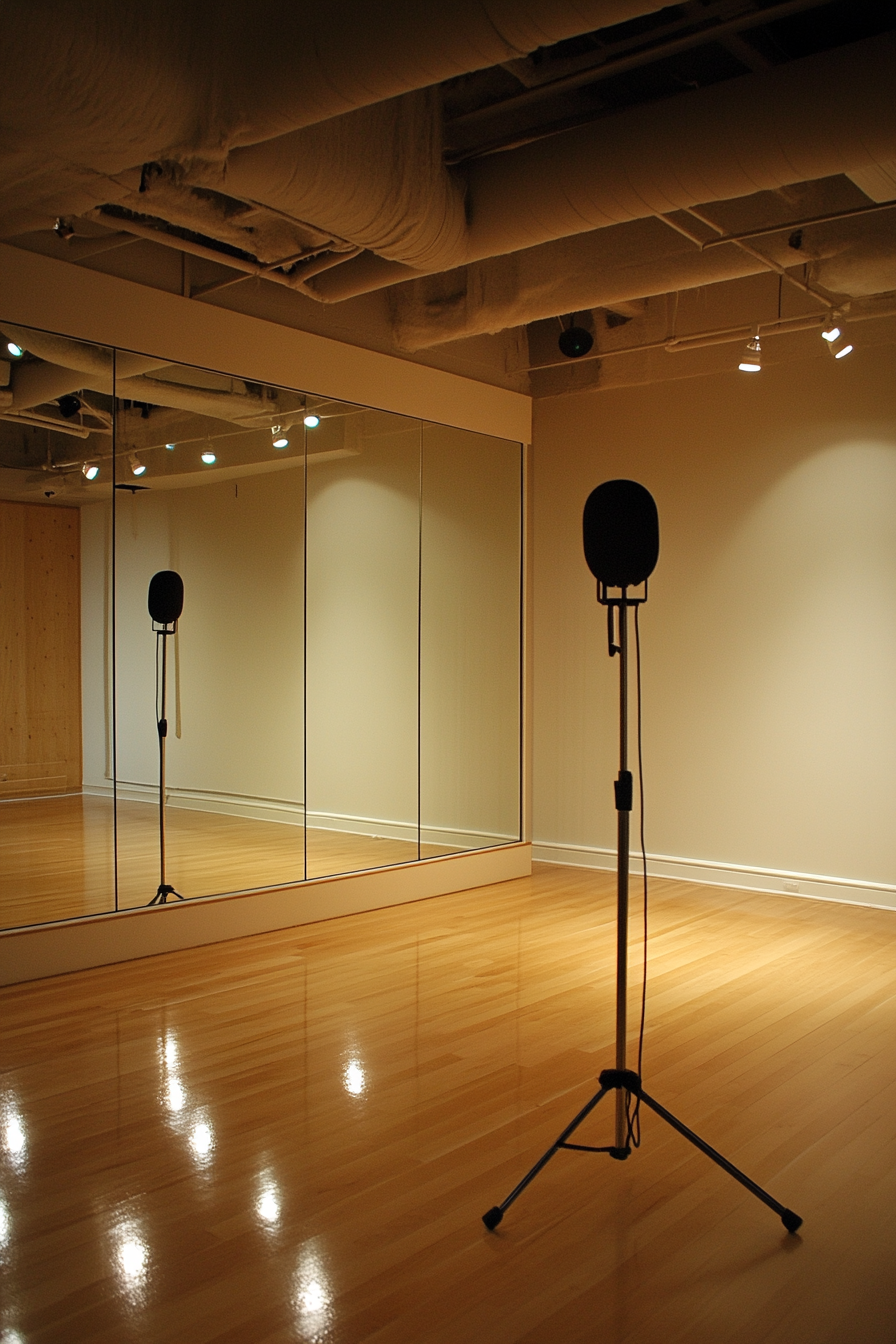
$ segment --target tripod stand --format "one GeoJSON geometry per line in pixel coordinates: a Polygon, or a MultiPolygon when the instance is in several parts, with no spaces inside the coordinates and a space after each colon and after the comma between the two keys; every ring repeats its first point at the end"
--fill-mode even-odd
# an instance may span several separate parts
{"type": "Polygon", "coordinates": [[[628,921],[630,816],[633,796],[633,778],[628,766],[628,609],[646,601],[647,587],[645,579],[643,597],[628,596],[628,587],[620,587],[618,597],[611,597],[606,584],[598,582],[598,601],[607,607],[610,656],[619,655],[619,774],[614,784],[617,819],[617,974],[616,997],[616,1068],[602,1070],[598,1078],[599,1089],[504,1200],[483,1214],[483,1223],[490,1232],[498,1226],[508,1208],[561,1148],[609,1154],[613,1159],[624,1160],[632,1153],[632,1123],[628,1116],[632,1097],[653,1111],[778,1215],[789,1233],[796,1233],[803,1219],[781,1204],[644,1091],[639,1074],[626,1066],[627,1023],[628,921]],[[569,1142],[572,1135],[606,1095],[615,1090],[615,1144],[602,1147],[569,1142]],[[614,611],[617,628],[614,640],[614,611]]]}
{"type": "Polygon", "coordinates": [[[157,724],[159,748],[159,818],[160,840],[160,881],[156,894],[148,905],[165,904],[169,895],[181,900],[185,899],[174,887],[166,882],[166,777],[165,773],[167,728],[166,708],[167,686],[167,638],[176,633],[176,621],[159,624],[156,630],[157,642],[161,641],[161,698],[157,724]]]}

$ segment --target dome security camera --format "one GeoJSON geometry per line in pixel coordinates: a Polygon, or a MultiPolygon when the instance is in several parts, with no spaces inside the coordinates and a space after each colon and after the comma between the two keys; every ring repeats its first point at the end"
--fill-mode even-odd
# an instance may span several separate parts
{"type": "Polygon", "coordinates": [[[593,346],[593,335],[584,328],[573,325],[561,332],[558,342],[560,350],[567,358],[579,358],[587,354],[593,346]]]}

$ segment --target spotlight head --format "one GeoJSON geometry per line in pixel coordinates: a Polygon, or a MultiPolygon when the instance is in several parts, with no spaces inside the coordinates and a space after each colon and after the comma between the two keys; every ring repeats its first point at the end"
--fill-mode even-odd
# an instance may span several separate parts
{"type": "Polygon", "coordinates": [[[313,413],[309,413],[304,416],[303,423],[308,428],[315,428],[319,426],[320,422],[320,417],[313,413]]]}
{"type": "Polygon", "coordinates": [[[59,238],[66,241],[74,235],[75,231],[74,226],[67,220],[62,217],[57,217],[54,224],[54,230],[59,238]]]}
{"type": "Polygon", "coordinates": [[[280,424],[271,425],[272,443],[273,447],[277,449],[283,449],[289,445],[289,439],[282,431],[280,424]]]}
{"type": "Polygon", "coordinates": [[[75,394],[67,394],[57,398],[57,405],[63,418],[70,419],[81,409],[82,404],[80,399],[75,394]]]}
{"type": "Polygon", "coordinates": [[[761,359],[761,346],[757,329],[748,343],[738,366],[739,370],[750,373],[761,371],[762,364],[761,359]]]}
{"type": "Polygon", "coordinates": [[[216,454],[210,450],[206,450],[201,455],[201,461],[207,465],[213,465],[216,461],[216,454]]]}
{"type": "Polygon", "coordinates": [[[15,359],[21,358],[25,353],[24,348],[19,345],[16,342],[10,341],[7,344],[7,351],[15,359]]]}
{"type": "Polygon", "coordinates": [[[175,451],[176,443],[166,443],[165,446],[166,450],[171,451],[175,451]]]}
{"type": "Polygon", "coordinates": [[[561,332],[558,342],[560,350],[567,358],[579,358],[585,355],[593,348],[593,335],[584,328],[573,325],[561,332]]]}
{"type": "Polygon", "coordinates": [[[659,550],[659,528],[657,507],[650,492],[637,482],[625,479],[605,481],[593,490],[586,501],[583,517],[583,538],[586,563],[598,582],[608,588],[638,587],[650,576],[657,562],[659,550]]]}
{"type": "Polygon", "coordinates": [[[822,339],[829,343],[836,341],[841,335],[840,327],[834,317],[830,315],[826,324],[821,333],[822,339]]]}
{"type": "Polygon", "coordinates": [[[831,355],[838,360],[851,353],[854,347],[847,337],[842,329],[838,327],[833,335],[829,335],[823,331],[822,335],[827,342],[827,347],[831,355]]]}
{"type": "Polygon", "coordinates": [[[89,463],[85,462],[82,467],[82,473],[88,481],[94,481],[99,474],[100,470],[98,463],[89,463]]]}

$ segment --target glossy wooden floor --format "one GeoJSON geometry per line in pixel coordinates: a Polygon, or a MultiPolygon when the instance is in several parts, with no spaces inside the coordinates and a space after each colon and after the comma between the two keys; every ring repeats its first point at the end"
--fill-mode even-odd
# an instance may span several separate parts
{"type": "MultiPolygon", "coordinates": [[[[169,806],[166,815],[167,880],[186,898],[286,884],[310,878],[400,863],[450,852],[448,847],[400,840],[265,821],[169,806]]],[[[114,910],[113,812],[111,799],[77,794],[0,802],[0,928],[20,926],[114,910]]],[[[118,897],[120,910],[148,904],[159,884],[159,837],[157,804],[120,800],[118,810],[118,897]]]]}
{"type": "MultiPolygon", "coordinates": [[[[658,882],[654,886],[645,1081],[656,1096],[806,1219],[800,1237],[787,1236],[776,1216],[648,1112],[641,1149],[625,1164],[586,1153],[559,1153],[491,1235],[480,1223],[595,1089],[596,1072],[612,1063],[613,879],[544,865],[532,879],[0,991],[3,1206],[0,1334],[5,1344],[288,1344],[894,1344],[896,1324],[896,913],[658,882]]],[[[584,1142],[609,1142],[612,1112],[605,1102],[579,1133],[584,1142]]]]}

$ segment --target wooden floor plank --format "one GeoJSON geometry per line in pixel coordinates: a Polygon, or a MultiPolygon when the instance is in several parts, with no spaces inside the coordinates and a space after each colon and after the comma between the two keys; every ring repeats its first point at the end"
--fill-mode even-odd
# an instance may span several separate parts
{"type": "MultiPolygon", "coordinates": [[[[0,990],[0,1336],[6,1344],[295,1344],[812,1344],[894,1344],[896,1329],[896,914],[663,881],[653,883],[645,1081],[650,1092],[806,1220],[799,1238],[787,1235],[775,1215],[648,1111],[641,1146],[625,1164],[587,1153],[559,1152],[491,1235],[479,1218],[506,1194],[589,1096],[612,1056],[615,933],[613,876],[539,865],[532,879],[0,990]]],[[[579,1133],[584,1143],[611,1141],[613,1099],[606,1099],[579,1133]]]]}

